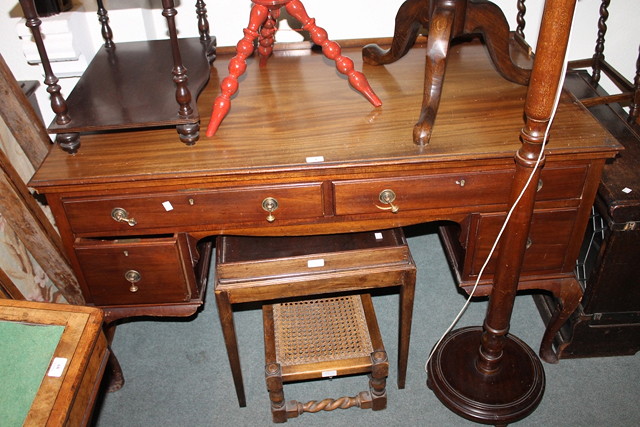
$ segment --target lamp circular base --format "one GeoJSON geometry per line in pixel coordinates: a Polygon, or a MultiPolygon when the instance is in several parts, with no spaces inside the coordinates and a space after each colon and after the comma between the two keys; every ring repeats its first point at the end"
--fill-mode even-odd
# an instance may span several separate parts
{"type": "Polygon", "coordinates": [[[506,337],[502,357],[497,371],[492,374],[481,373],[476,366],[479,355],[479,348],[483,331],[481,327],[467,327],[450,332],[435,350],[427,366],[428,386],[443,404],[455,413],[474,422],[485,424],[504,425],[521,420],[533,412],[541,400],[544,393],[545,377],[542,365],[536,354],[522,340],[510,335],[506,337]]]}

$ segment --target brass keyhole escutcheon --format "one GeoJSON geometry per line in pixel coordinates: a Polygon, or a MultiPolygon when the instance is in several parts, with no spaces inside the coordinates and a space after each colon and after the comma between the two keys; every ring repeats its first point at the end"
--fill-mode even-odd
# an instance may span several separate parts
{"type": "Polygon", "coordinates": [[[117,207],[113,209],[111,213],[111,217],[117,222],[124,222],[128,224],[128,225],[132,227],[136,225],[137,221],[133,218],[129,218],[128,215],[129,216],[128,212],[124,209],[119,207],[117,207]]]}
{"type": "Polygon", "coordinates": [[[138,271],[134,270],[130,270],[125,273],[125,278],[130,284],[129,290],[133,293],[137,292],[139,288],[138,288],[137,284],[141,279],[141,275],[138,271]]]}
{"type": "Polygon", "coordinates": [[[379,201],[384,204],[390,207],[386,207],[376,206],[382,210],[389,210],[393,213],[397,213],[400,208],[392,203],[396,200],[396,195],[394,191],[390,189],[386,189],[381,191],[379,195],[379,201]]]}
{"type": "Polygon", "coordinates": [[[269,214],[266,219],[270,223],[274,222],[276,218],[273,214],[274,211],[278,209],[278,203],[277,199],[270,197],[266,197],[262,202],[262,208],[269,213],[269,214]]]}

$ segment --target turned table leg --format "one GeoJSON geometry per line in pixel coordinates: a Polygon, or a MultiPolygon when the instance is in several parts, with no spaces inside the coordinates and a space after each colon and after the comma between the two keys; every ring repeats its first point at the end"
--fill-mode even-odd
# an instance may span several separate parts
{"type": "Polygon", "coordinates": [[[431,18],[429,29],[425,70],[423,98],[422,105],[418,121],[414,126],[413,139],[416,144],[423,146],[429,143],[433,126],[439,106],[446,67],[446,63],[455,15],[455,11],[448,7],[442,7],[435,10],[431,18]]]}
{"type": "Polygon", "coordinates": [[[239,84],[238,79],[246,70],[246,59],[254,52],[253,42],[259,35],[258,31],[261,25],[268,19],[269,13],[269,9],[265,6],[254,4],[251,10],[249,24],[244,30],[244,37],[238,43],[236,47],[236,55],[231,60],[229,64],[229,76],[224,79],[221,84],[221,93],[214,102],[211,118],[206,133],[207,138],[213,136],[216,132],[220,124],[229,111],[231,104],[230,98],[238,89],[239,84]]]}
{"type": "Polygon", "coordinates": [[[396,17],[396,26],[391,48],[386,51],[373,44],[365,46],[362,53],[364,61],[371,65],[381,65],[391,63],[403,57],[415,42],[420,26],[428,27],[428,33],[423,100],[419,117],[413,131],[413,141],[418,145],[423,146],[429,143],[433,126],[438,109],[446,67],[447,56],[451,40],[464,35],[482,34],[491,58],[498,72],[507,80],[523,85],[528,84],[530,71],[516,66],[511,59],[509,51],[510,34],[508,23],[499,7],[487,0],[406,0],[400,8],[396,17]]]}
{"type": "Polygon", "coordinates": [[[215,99],[210,122],[205,136],[210,137],[215,134],[220,124],[230,109],[230,98],[238,89],[238,78],[246,71],[246,60],[253,52],[253,41],[257,38],[259,42],[260,63],[263,67],[272,51],[276,29],[276,20],[280,14],[280,9],[283,5],[289,14],[300,21],[304,30],[309,31],[313,42],[322,47],[322,51],[325,56],[335,62],[337,70],[342,74],[346,75],[351,86],[357,90],[376,108],[383,104],[373,91],[363,73],[356,71],[352,60],[341,54],[341,49],[337,42],[329,40],[326,31],[315,24],[315,20],[309,16],[300,0],[251,0],[254,4],[252,8],[249,25],[244,31],[245,35],[236,48],[236,55],[229,64],[229,76],[222,81],[221,88],[222,93],[215,99]]]}
{"type": "Polygon", "coordinates": [[[396,16],[394,34],[391,47],[385,50],[374,44],[369,44],[364,47],[362,53],[364,62],[371,65],[380,65],[392,63],[404,56],[411,48],[415,42],[419,31],[421,27],[428,27],[428,20],[429,16],[425,13],[429,7],[429,0],[407,0],[401,6],[396,16]]]}
{"type": "Polygon", "coordinates": [[[312,41],[322,47],[323,54],[328,58],[335,61],[337,70],[348,77],[349,83],[364,96],[370,103],[376,107],[381,106],[382,103],[370,86],[364,74],[355,70],[353,62],[350,58],[342,55],[340,46],[335,42],[328,39],[327,31],[315,24],[315,19],[310,18],[300,0],[290,0],[285,6],[288,13],[302,23],[302,28],[309,31],[312,41]]]}

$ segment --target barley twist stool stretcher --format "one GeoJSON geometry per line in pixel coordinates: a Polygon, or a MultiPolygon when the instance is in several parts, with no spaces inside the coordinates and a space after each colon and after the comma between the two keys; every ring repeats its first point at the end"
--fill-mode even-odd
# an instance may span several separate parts
{"type": "Polygon", "coordinates": [[[388,360],[381,338],[370,294],[330,297],[321,299],[294,301],[271,305],[263,304],[263,314],[265,345],[265,376],[271,402],[271,409],[274,422],[284,422],[305,412],[311,413],[356,407],[364,409],[382,410],[386,408],[386,378],[388,374],[388,360]],[[329,398],[319,401],[312,400],[304,404],[295,400],[285,402],[283,387],[284,382],[322,378],[361,373],[369,373],[369,389],[353,397],[329,398]]]}

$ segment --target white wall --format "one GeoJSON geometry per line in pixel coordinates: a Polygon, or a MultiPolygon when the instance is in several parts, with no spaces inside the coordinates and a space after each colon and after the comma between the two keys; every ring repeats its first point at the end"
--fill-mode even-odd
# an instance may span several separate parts
{"type": "MultiPolygon", "coordinates": [[[[327,30],[331,39],[363,38],[393,36],[395,13],[404,0],[302,0],[309,15],[317,19],[317,23],[327,30]]],[[[640,40],[640,9],[638,0],[613,0],[610,5],[605,54],[607,61],[630,80],[634,78],[640,40]]],[[[161,13],[161,0],[105,0],[116,42],[166,37],[166,25],[161,13]]],[[[41,66],[27,65],[17,31],[23,32],[22,12],[16,0],[1,0],[0,5],[0,52],[18,80],[42,80],[41,66]]],[[[242,29],[247,25],[251,0],[209,0],[207,4],[211,33],[217,37],[219,46],[233,46],[242,36],[242,29]]],[[[577,5],[568,59],[592,57],[597,33],[597,24],[600,0],[579,0],[577,5]]],[[[101,43],[100,27],[97,20],[95,0],[74,0],[74,12],[66,12],[63,17],[72,13],[84,18],[84,25],[76,25],[79,29],[73,35],[77,50],[87,51],[91,56],[101,43]]],[[[176,0],[178,14],[177,19],[180,36],[197,36],[194,0],[176,0]]],[[[544,0],[526,0],[527,9],[525,33],[527,41],[535,47],[544,0]]],[[[511,26],[515,29],[516,0],[494,0],[503,10],[511,26]]],[[[47,123],[49,114],[47,95],[41,86],[39,101],[47,123]]],[[[61,79],[64,93],[69,93],[76,79],[61,79]]],[[[42,19],[46,21],[60,19],[55,17],[42,19]]]]}

